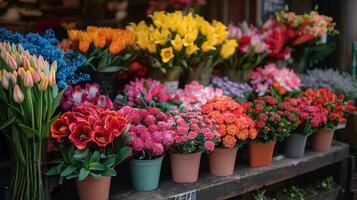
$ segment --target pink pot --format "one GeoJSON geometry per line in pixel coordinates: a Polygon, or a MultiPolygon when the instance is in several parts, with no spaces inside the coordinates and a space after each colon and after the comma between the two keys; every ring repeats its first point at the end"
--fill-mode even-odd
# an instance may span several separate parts
{"type": "Polygon", "coordinates": [[[111,181],[111,177],[104,177],[96,178],[89,176],[87,178],[82,181],[76,181],[77,188],[79,196],[81,200],[108,200],[109,198],[110,185],[111,181]]]}
{"type": "Polygon", "coordinates": [[[330,149],[332,142],[333,138],[334,130],[330,130],[325,128],[320,128],[316,133],[312,135],[311,146],[312,149],[316,151],[320,151],[322,152],[327,151],[330,149]]]}
{"type": "Polygon", "coordinates": [[[210,174],[214,176],[230,176],[233,174],[234,170],[237,153],[237,149],[235,148],[231,149],[223,148],[217,148],[210,154],[209,158],[210,174]]]}
{"type": "Polygon", "coordinates": [[[200,165],[200,161],[202,153],[198,152],[196,153],[182,154],[174,153],[170,155],[172,174],[173,181],[179,183],[192,183],[197,181],[198,179],[199,169],[200,165]]]}

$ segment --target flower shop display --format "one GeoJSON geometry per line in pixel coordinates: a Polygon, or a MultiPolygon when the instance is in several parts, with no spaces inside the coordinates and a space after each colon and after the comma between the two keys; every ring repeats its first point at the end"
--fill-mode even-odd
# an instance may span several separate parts
{"type": "Polygon", "coordinates": [[[248,26],[248,25],[245,21],[238,26],[230,25],[228,27],[229,34],[230,33],[228,37],[232,39],[236,39],[238,44],[237,48],[233,56],[228,59],[227,60],[225,65],[226,69],[226,75],[232,80],[239,82],[247,81],[248,72],[258,66],[262,65],[270,53],[269,46],[265,41],[265,37],[260,30],[252,25],[248,26]]]}
{"type": "Polygon", "coordinates": [[[156,12],[149,16],[152,21],[148,26],[143,20],[137,24],[132,24],[129,28],[134,30],[136,34],[136,44],[139,48],[139,52],[154,69],[158,69],[165,74],[161,79],[165,79],[168,92],[173,94],[177,90],[178,84],[178,79],[183,69],[188,70],[188,78],[190,81],[195,80],[199,81],[204,85],[208,85],[209,83],[213,68],[224,59],[230,57],[234,52],[237,45],[236,40],[227,40],[228,32],[225,25],[217,21],[209,22],[203,19],[201,16],[190,13],[185,15],[180,11],[176,11],[172,13],[156,12]]]}
{"type": "Polygon", "coordinates": [[[270,63],[263,67],[264,68],[259,67],[252,71],[251,71],[249,75],[250,83],[254,91],[258,96],[262,96],[271,94],[273,89],[277,94],[282,96],[295,91],[299,91],[301,86],[301,81],[299,77],[295,74],[293,70],[286,68],[281,69],[277,68],[275,63],[270,63]]]}
{"type": "Polygon", "coordinates": [[[173,105],[180,104],[176,100],[174,95],[167,93],[165,89],[166,87],[159,81],[151,79],[145,79],[137,79],[134,81],[132,81],[126,85],[123,93],[116,96],[115,102],[122,106],[127,105],[134,107],[143,108],[150,106],[151,107],[157,107],[164,111],[167,111],[171,109],[173,105]]]}
{"type": "Polygon", "coordinates": [[[174,144],[170,148],[170,157],[172,173],[172,177],[175,182],[182,183],[192,183],[197,182],[201,157],[202,152],[212,152],[215,148],[215,144],[218,143],[220,136],[211,120],[202,114],[199,108],[188,105],[184,105],[170,112],[173,117],[170,121],[170,124],[175,127],[174,132],[174,144]]]}
{"type": "Polygon", "coordinates": [[[97,83],[92,84],[86,83],[83,89],[80,85],[75,86],[74,88],[70,86],[66,88],[66,89],[62,98],[61,97],[60,105],[62,109],[66,111],[70,111],[72,108],[82,104],[86,102],[92,103],[99,107],[108,108],[106,109],[111,109],[113,108],[113,104],[109,97],[104,95],[100,95],[100,87],[97,83]]]}
{"type": "Polygon", "coordinates": [[[169,123],[170,115],[162,112],[157,108],[150,107],[139,109],[141,108],[133,108],[125,105],[120,111],[124,113],[129,119],[131,126],[128,133],[133,139],[129,142],[129,146],[133,149],[131,157],[132,159],[130,164],[132,184],[135,189],[139,191],[147,191],[156,189],[158,186],[160,175],[162,161],[165,154],[165,150],[171,146],[174,142],[174,127],[169,123]]]}
{"type": "Polygon", "coordinates": [[[256,138],[251,138],[249,145],[249,163],[251,167],[256,167],[269,166],[271,165],[274,148],[277,140],[280,141],[284,139],[287,135],[297,127],[298,114],[295,111],[286,109],[280,105],[276,98],[269,96],[262,96],[264,97],[259,97],[253,101],[253,103],[248,102],[243,104],[247,113],[251,118],[255,120],[255,126],[257,130],[256,138]]]}
{"type": "Polygon", "coordinates": [[[119,111],[112,111],[102,107],[98,107],[91,103],[84,103],[74,107],[71,111],[63,113],[51,126],[51,137],[56,143],[60,152],[60,156],[56,161],[56,165],[47,172],[47,175],[59,175],[60,184],[65,179],[70,179],[75,178],[80,199],[86,199],[90,200],[101,199],[108,199],[110,187],[111,177],[117,175],[114,167],[126,159],[131,152],[131,148],[126,145],[131,138],[127,136],[128,127],[128,120],[126,115],[119,111]]]}
{"type": "Polygon", "coordinates": [[[59,92],[56,82],[56,74],[57,66],[55,61],[51,65],[41,56],[32,55],[19,44],[13,44],[2,42],[0,45],[0,77],[1,81],[0,94],[0,101],[2,105],[0,108],[0,130],[7,136],[11,153],[11,180],[10,191],[11,199],[47,199],[48,195],[47,184],[46,180],[43,176],[44,169],[46,168],[46,140],[49,134],[50,127],[57,117],[54,113],[58,105],[63,92],[59,92]]]}
{"type": "Polygon", "coordinates": [[[102,27],[88,26],[85,31],[70,29],[68,32],[69,39],[73,42],[73,46],[83,54],[87,58],[87,62],[81,67],[81,70],[91,74],[93,76],[92,79],[99,83],[105,92],[113,98],[116,93],[118,88],[117,71],[127,71],[129,65],[136,57],[131,54],[129,48],[135,41],[135,34],[129,31],[120,29],[116,29],[108,27],[102,27]]]}
{"type": "Polygon", "coordinates": [[[168,0],[170,1],[162,0],[150,0],[149,3],[149,7],[146,11],[147,14],[152,14],[157,11],[165,11],[172,12],[176,10],[181,10],[185,13],[191,12],[198,13],[202,9],[200,8],[206,4],[206,0],[168,0]]]}
{"type": "Polygon", "coordinates": [[[211,86],[206,87],[202,85],[197,81],[193,81],[189,84],[186,84],[184,88],[185,89],[178,89],[176,93],[177,99],[185,104],[195,105],[199,106],[206,103],[207,101],[208,100],[216,96],[223,96],[223,90],[219,88],[215,88],[211,86]]]}
{"type": "Polygon", "coordinates": [[[15,33],[9,30],[4,28],[0,28],[0,41],[18,44],[21,44],[23,48],[33,55],[40,56],[51,64],[54,62],[57,62],[57,68],[56,77],[57,83],[59,88],[66,88],[68,84],[76,84],[82,81],[88,81],[90,78],[89,74],[82,73],[78,70],[81,65],[86,62],[85,57],[74,51],[69,51],[65,52],[57,48],[58,41],[55,37],[53,30],[47,30],[44,36],[42,36],[37,33],[29,33],[25,35],[15,32],[15,33]]]}
{"type": "Polygon", "coordinates": [[[248,85],[250,84],[244,83],[234,82],[229,80],[228,77],[224,77],[222,78],[217,76],[213,76],[212,81],[212,86],[223,90],[223,94],[231,97],[238,102],[246,102],[250,96],[253,91],[253,89],[248,85]]]}
{"type": "Polygon", "coordinates": [[[305,91],[305,95],[308,99],[312,100],[314,105],[320,108],[321,112],[327,116],[327,120],[312,137],[312,149],[318,151],[326,151],[330,149],[332,142],[334,130],[335,130],[339,123],[346,123],[346,118],[345,118],[348,113],[356,111],[356,107],[354,106],[352,101],[345,101],[343,95],[338,96],[332,92],[330,88],[322,88],[314,90],[310,88],[305,91]]]}
{"type": "Polygon", "coordinates": [[[249,139],[255,139],[257,133],[254,122],[251,118],[244,113],[244,107],[236,102],[231,98],[226,96],[219,97],[215,97],[211,99],[205,104],[201,107],[202,113],[206,115],[210,119],[217,125],[217,131],[219,132],[221,141],[217,149],[211,153],[210,158],[209,156],[210,170],[211,174],[217,176],[228,176],[233,174],[236,159],[237,149],[244,145],[249,139]]]}
{"type": "Polygon", "coordinates": [[[327,121],[327,117],[320,109],[320,108],[314,105],[313,101],[304,96],[296,98],[286,98],[284,102],[278,106],[284,109],[297,112],[299,116],[297,120],[297,127],[295,131],[294,131],[288,136],[285,151],[285,156],[292,158],[299,158],[303,156],[305,151],[306,142],[308,137],[316,132],[319,127],[324,125],[327,121]]]}

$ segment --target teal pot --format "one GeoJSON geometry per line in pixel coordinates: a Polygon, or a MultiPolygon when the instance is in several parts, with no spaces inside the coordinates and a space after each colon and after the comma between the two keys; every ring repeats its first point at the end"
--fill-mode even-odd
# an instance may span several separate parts
{"type": "Polygon", "coordinates": [[[149,191],[154,190],[158,187],[160,175],[163,156],[156,159],[150,160],[137,160],[133,159],[130,164],[132,184],[135,190],[142,191],[149,191]]]}
{"type": "Polygon", "coordinates": [[[307,135],[303,134],[292,134],[287,138],[287,142],[285,150],[285,156],[291,158],[300,158],[304,156],[305,148],[307,139],[307,135]]]}

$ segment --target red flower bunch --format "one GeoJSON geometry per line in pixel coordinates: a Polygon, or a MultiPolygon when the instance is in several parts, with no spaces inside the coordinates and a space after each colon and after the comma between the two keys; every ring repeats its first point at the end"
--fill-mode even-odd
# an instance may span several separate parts
{"type": "Polygon", "coordinates": [[[175,127],[174,132],[174,138],[175,142],[171,149],[172,151],[182,153],[192,153],[200,151],[203,152],[208,151],[210,152],[214,150],[216,144],[219,141],[220,135],[216,130],[216,126],[214,124],[210,119],[203,115],[200,109],[196,107],[188,105],[184,105],[179,108],[171,111],[173,117],[169,123],[175,127]]]}
{"type": "Polygon", "coordinates": [[[346,118],[345,118],[348,113],[356,111],[356,107],[354,106],[352,101],[345,101],[343,95],[338,96],[331,91],[330,88],[322,88],[314,90],[310,88],[305,91],[305,95],[308,99],[313,101],[313,104],[319,108],[322,114],[326,115],[327,117],[326,127],[330,129],[332,129],[336,128],[339,123],[346,123],[346,118]]]}
{"type": "Polygon", "coordinates": [[[112,109],[113,105],[113,104],[109,97],[104,95],[100,95],[100,87],[97,83],[91,84],[87,83],[83,89],[80,85],[78,85],[73,88],[69,86],[70,87],[67,87],[65,92],[61,100],[60,104],[62,108],[63,109],[67,111],[71,110],[73,107],[77,106],[86,102],[92,103],[100,107],[103,107],[108,109],[112,109]]]}
{"type": "Polygon", "coordinates": [[[229,148],[233,148],[237,146],[243,145],[248,138],[252,139],[256,139],[257,132],[254,121],[248,116],[246,114],[243,106],[235,102],[232,98],[225,96],[221,96],[219,97],[215,97],[207,101],[205,105],[201,106],[201,110],[203,114],[208,116],[218,127],[218,131],[220,134],[222,141],[224,147],[229,148]]]}
{"type": "Polygon", "coordinates": [[[148,160],[158,157],[164,154],[165,149],[169,147],[173,144],[174,140],[173,136],[175,128],[168,121],[171,117],[171,116],[160,111],[158,108],[148,107],[144,109],[136,108],[125,106],[119,111],[128,117],[131,125],[127,136],[131,136],[134,138],[129,142],[129,146],[132,147],[133,153],[133,157],[137,159],[148,160]]]}
{"type": "Polygon", "coordinates": [[[128,125],[128,121],[126,117],[121,113],[117,111],[111,111],[102,107],[98,107],[93,104],[89,103],[84,103],[74,108],[73,111],[64,113],[55,121],[51,127],[51,137],[59,143],[68,142],[72,143],[76,148],[82,150],[89,146],[92,147],[104,147],[113,142],[115,138],[119,138],[128,125]]]}
{"type": "Polygon", "coordinates": [[[312,100],[304,96],[296,98],[285,98],[285,101],[278,106],[281,108],[290,111],[295,111],[298,113],[299,117],[297,120],[297,132],[300,133],[309,135],[313,134],[316,130],[317,128],[321,126],[327,122],[327,118],[325,114],[321,112],[320,108],[314,105],[312,100]]]}
{"type": "Polygon", "coordinates": [[[284,108],[274,97],[270,96],[263,96],[259,97],[253,102],[242,103],[246,111],[251,118],[255,120],[255,124],[258,134],[255,140],[259,142],[268,143],[276,139],[281,140],[286,137],[289,133],[297,127],[298,114],[293,110],[289,110],[284,108]]]}

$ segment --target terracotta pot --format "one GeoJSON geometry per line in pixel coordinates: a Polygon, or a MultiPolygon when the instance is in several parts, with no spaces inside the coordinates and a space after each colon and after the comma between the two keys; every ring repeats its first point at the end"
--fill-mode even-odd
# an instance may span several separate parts
{"type": "Polygon", "coordinates": [[[109,199],[109,195],[110,187],[111,177],[105,177],[95,178],[90,176],[88,177],[82,181],[76,181],[77,188],[79,196],[81,200],[107,200],[109,199]]]}
{"type": "Polygon", "coordinates": [[[210,154],[209,158],[210,174],[214,176],[230,176],[233,174],[234,170],[237,152],[237,148],[232,149],[222,148],[217,148],[210,154]]]}
{"type": "Polygon", "coordinates": [[[321,152],[327,151],[330,149],[332,142],[333,138],[334,130],[330,130],[325,128],[320,128],[316,133],[312,135],[311,146],[312,149],[316,151],[323,151],[321,152]]]}
{"type": "Polygon", "coordinates": [[[184,154],[180,154],[174,153],[170,155],[171,166],[172,174],[173,181],[179,183],[192,183],[197,181],[199,172],[200,161],[202,153],[201,152],[197,152],[197,153],[184,154]]]}
{"type": "Polygon", "coordinates": [[[259,167],[270,166],[272,163],[272,158],[274,149],[276,142],[277,141],[272,141],[272,142],[265,144],[261,142],[259,143],[250,143],[249,146],[249,165],[252,167],[259,167]]]}

